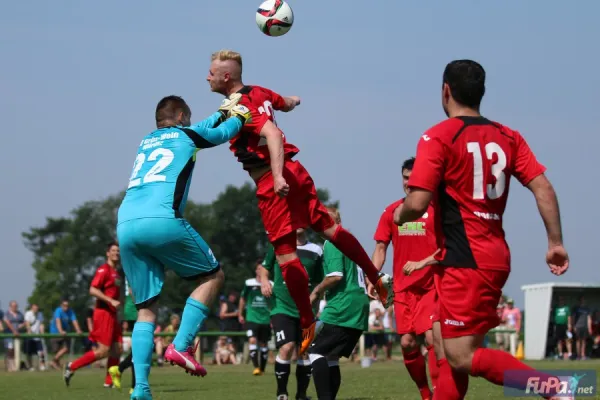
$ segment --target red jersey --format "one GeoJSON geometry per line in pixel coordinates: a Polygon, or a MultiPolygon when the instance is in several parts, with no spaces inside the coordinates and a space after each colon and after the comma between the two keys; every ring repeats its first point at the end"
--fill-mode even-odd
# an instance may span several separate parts
{"type": "MultiPolygon", "coordinates": [[[[245,86],[237,92],[243,95],[239,103],[247,107],[251,111],[252,121],[246,124],[237,136],[230,140],[230,149],[234,154],[246,170],[262,167],[270,165],[270,157],[266,139],[260,136],[260,132],[267,121],[271,121],[275,124],[274,110],[282,110],[285,106],[285,101],[283,97],[276,93],[268,89],[258,86],[245,86]]],[[[284,151],[285,157],[290,159],[298,153],[299,149],[293,145],[286,142],[285,136],[282,131],[284,151]]]]}
{"type": "MultiPolygon", "coordinates": [[[[116,269],[107,264],[102,264],[96,271],[91,283],[91,286],[96,288],[103,292],[107,296],[118,301],[120,297],[120,275],[116,269]]],[[[96,309],[104,309],[116,313],[117,311],[113,306],[98,299],[96,299],[96,309]]]]}
{"type": "Polygon", "coordinates": [[[416,221],[406,223],[401,226],[396,225],[393,221],[394,210],[405,201],[402,199],[388,206],[384,211],[381,217],[373,239],[388,244],[392,241],[393,251],[393,287],[395,294],[409,288],[414,289],[428,291],[433,288],[433,270],[429,267],[413,272],[408,276],[404,274],[403,267],[409,261],[419,261],[433,254],[436,249],[436,240],[434,218],[434,208],[429,206],[426,213],[416,221]]]}
{"type": "Polygon", "coordinates": [[[442,250],[437,257],[441,265],[448,266],[510,271],[510,254],[502,223],[508,196],[511,175],[515,176],[522,185],[526,185],[532,180],[545,172],[545,167],[539,163],[523,137],[516,131],[481,117],[458,117],[445,120],[427,131],[419,141],[415,163],[408,185],[430,191],[437,195],[438,216],[436,220],[439,227],[438,246],[442,250]]]}

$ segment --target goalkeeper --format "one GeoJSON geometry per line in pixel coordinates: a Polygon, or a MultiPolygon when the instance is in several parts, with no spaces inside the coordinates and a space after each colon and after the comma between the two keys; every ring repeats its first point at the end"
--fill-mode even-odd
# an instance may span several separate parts
{"type": "Polygon", "coordinates": [[[182,98],[175,96],[167,96],[160,101],[156,109],[157,130],[144,137],[138,149],[126,194],[119,209],[117,231],[123,268],[133,293],[138,314],[132,335],[133,365],[137,382],[130,399],[152,400],[148,379],[152,359],[153,339],[159,297],[163,285],[166,267],[184,279],[195,281],[198,285],[187,300],[182,316],[181,324],[173,343],[166,349],[165,360],[178,365],[192,375],[205,376],[207,371],[194,359],[194,339],[207,316],[215,296],[219,293],[224,277],[219,264],[208,245],[183,217],[192,174],[198,151],[224,143],[236,136],[245,123],[251,120],[250,112],[246,107],[236,104],[241,96],[225,99],[219,111],[198,124],[190,125],[191,110],[182,98]]]}

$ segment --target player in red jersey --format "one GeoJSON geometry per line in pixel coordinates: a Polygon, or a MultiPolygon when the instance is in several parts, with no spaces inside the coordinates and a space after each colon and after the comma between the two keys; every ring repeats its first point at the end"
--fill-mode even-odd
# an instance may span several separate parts
{"type": "MultiPolygon", "coordinates": [[[[395,210],[394,219],[398,225],[421,218],[435,196],[438,230],[438,246],[442,251],[435,256],[442,268],[435,278],[446,363],[440,365],[440,373],[434,398],[448,400],[464,398],[468,384],[468,375],[482,377],[495,384],[524,389],[529,375],[547,379],[551,377],[532,369],[506,352],[480,347],[486,333],[499,323],[496,308],[510,270],[510,254],[502,225],[503,215],[508,197],[510,178],[513,176],[533,193],[546,228],[548,240],[547,263],[552,273],[562,275],[569,266],[567,253],[563,245],[562,232],[557,197],[551,184],[544,174],[546,168],[539,163],[523,137],[516,131],[480,116],[479,108],[485,89],[485,72],[479,64],[470,60],[458,60],[448,64],[443,74],[442,105],[449,118],[425,132],[419,141],[415,165],[408,184],[410,192],[404,202],[395,210]],[[506,370],[527,370],[518,376],[505,379],[506,370]]],[[[545,397],[552,398],[553,393],[547,393],[545,397]]]]}
{"type": "MultiPolygon", "coordinates": [[[[417,336],[424,334],[427,343],[429,368],[434,390],[438,374],[436,353],[434,347],[432,318],[436,300],[433,271],[429,265],[438,263],[433,256],[437,249],[433,207],[429,205],[424,215],[414,222],[408,222],[399,227],[394,223],[393,214],[396,209],[405,199],[401,199],[386,207],[379,221],[374,237],[376,245],[372,258],[375,266],[381,270],[385,262],[388,247],[391,241],[393,248],[393,272],[394,312],[397,332],[401,337],[401,344],[405,366],[420,392],[422,399],[430,400],[432,395],[428,382],[424,357],[417,342],[417,336]]],[[[402,164],[402,175],[405,194],[408,193],[407,183],[412,172],[415,159],[411,157],[402,164]]],[[[437,347],[441,350],[441,337],[437,347]]]]}
{"type": "Polygon", "coordinates": [[[122,335],[121,326],[117,318],[117,310],[120,304],[120,285],[121,279],[117,267],[120,261],[119,245],[115,242],[111,242],[107,247],[107,262],[98,268],[92,280],[89,293],[97,299],[93,314],[93,329],[88,338],[98,346],[94,349],[87,352],[83,356],[67,365],[63,377],[67,387],[75,371],[94,362],[108,357],[107,364],[107,370],[104,387],[112,387],[112,380],[108,372],[109,368],[119,363],[119,357],[122,350],[122,335]]]}
{"type": "Polygon", "coordinates": [[[230,148],[244,168],[256,182],[258,205],[269,240],[273,245],[288,289],[298,308],[303,332],[303,339],[299,354],[303,354],[314,339],[315,334],[322,326],[314,317],[309,299],[308,276],[296,253],[296,229],[309,227],[322,234],[364,271],[370,281],[374,283],[381,298],[386,301],[388,293],[387,288],[366,252],[354,236],[335,222],[318,198],[313,180],[301,163],[292,159],[300,150],[287,141],[275,123],[274,110],[289,112],[301,103],[298,97],[283,97],[268,89],[257,86],[245,86],[242,81],[242,59],[239,53],[228,50],[222,50],[213,54],[208,79],[211,90],[233,99],[241,97],[239,103],[249,108],[252,114],[252,122],[246,125],[238,135],[230,141],[230,148]]]}

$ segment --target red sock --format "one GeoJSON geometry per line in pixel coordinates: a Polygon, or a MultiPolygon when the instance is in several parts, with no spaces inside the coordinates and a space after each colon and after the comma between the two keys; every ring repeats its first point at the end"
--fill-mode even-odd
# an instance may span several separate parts
{"type": "Polygon", "coordinates": [[[469,378],[468,374],[456,372],[451,368],[446,359],[442,359],[437,362],[439,369],[439,374],[433,400],[463,400],[467,392],[469,378]]]}
{"type": "Polygon", "coordinates": [[[428,364],[430,376],[432,384],[432,386],[435,390],[439,373],[439,369],[437,364],[437,360],[433,346],[427,346],[428,354],[428,364]]]}
{"type": "Polygon", "coordinates": [[[367,277],[372,284],[377,283],[379,276],[379,272],[372,262],[362,246],[352,234],[339,225],[330,241],[345,255],[355,263],[366,273],[367,277]]]}
{"type": "Polygon", "coordinates": [[[283,277],[289,292],[295,303],[299,311],[300,317],[300,322],[302,329],[308,328],[314,321],[314,316],[310,302],[310,294],[308,290],[308,275],[305,268],[301,263],[299,258],[292,259],[293,260],[280,265],[283,277]]]}
{"type": "Polygon", "coordinates": [[[119,358],[113,357],[109,357],[107,360],[106,370],[105,383],[105,384],[110,385],[112,385],[112,379],[109,373],[108,374],[108,369],[111,367],[119,364],[119,358]]]}
{"type": "MultiPolygon", "coordinates": [[[[527,382],[531,376],[539,377],[541,381],[548,380],[554,378],[552,375],[542,373],[516,359],[509,353],[503,351],[486,348],[480,348],[475,351],[472,362],[471,371],[471,376],[481,377],[497,385],[504,385],[512,388],[523,389],[527,387],[527,382]],[[511,373],[505,377],[506,370],[516,370],[531,371],[534,373],[511,373]]],[[[548,398],[557,393],[555,393],[548,393],[548,398]]]]}
{"type": "Polygon", "coordinates": [[[76,360],[71,363],[70,368],[73,372],[74,371],[81,368],[91,364],[95,361],[96,361],[96,357],[93,351],[88,351],[82,356],[76,360]]]}
{"type": "Polygon", "coordinates": [[[411,351],[403,351],[404,363],[411,377],[416,384],[420,391],[423,399],[431,399],[431,392],[429,388],[426,371],[425,359],[418,348],[411,351]]]}

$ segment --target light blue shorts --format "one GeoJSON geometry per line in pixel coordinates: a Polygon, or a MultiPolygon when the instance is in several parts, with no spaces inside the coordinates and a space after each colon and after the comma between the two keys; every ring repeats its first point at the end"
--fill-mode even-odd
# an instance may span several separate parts
{"type": "Polygon", "coordinates": [[[134,300],[137,305],[153,299],[159,296],[163,286],[165,275],[165,268],[171,269],[181,277],[185,279],[195,279],[213,274],[219,270],[220,266],[213,253],[207,244],[185,219],[167,218],[143,218],[122,222],[117,227],[117,234],[120,250],[121,262],[127,279],[132,289],[134,300]]]}

